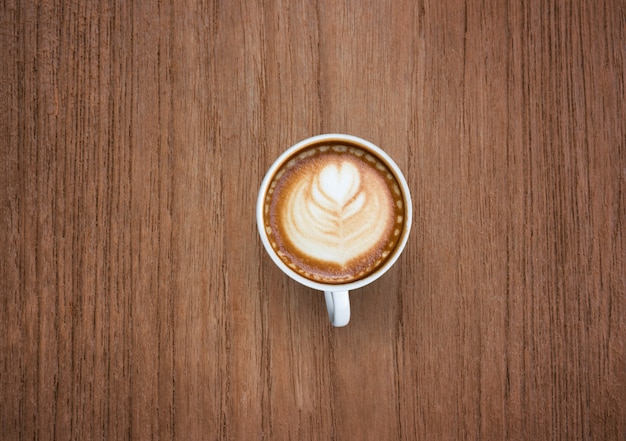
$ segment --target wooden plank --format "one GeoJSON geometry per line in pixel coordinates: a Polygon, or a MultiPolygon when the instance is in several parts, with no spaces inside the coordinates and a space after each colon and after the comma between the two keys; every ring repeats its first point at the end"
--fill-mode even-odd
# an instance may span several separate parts
{"type": "Polygon", "coordinates": [[[69,1],[61,2],[4,2],[0,7],[0,235],[0,428],[3,439],[360,439],[625,439],[626,431],[626,242],[625,5],[617,1],[526,2],[402,0],[393,2],[251,0],[228,2],[193,0],[146,3],[69,1]],[[286,278],[267,257],[256,232],[255,203],[262,175],[282,151],[299,140],[323,132],[344,132],[367,138],[387,150],[406,174],[415,204],[413,230],[404,255],[385,277],[352,294],[352,321],[347,328],[331,328],[321,295],[286,278]]]}

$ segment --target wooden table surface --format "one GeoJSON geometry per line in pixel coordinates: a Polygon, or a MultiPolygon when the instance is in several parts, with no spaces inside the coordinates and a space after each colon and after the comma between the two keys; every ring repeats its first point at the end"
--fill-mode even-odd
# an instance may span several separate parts
{"type": "Polygon", "coordinates": [[[128,439],[189,440],[456,440],[626,439],[626,2],[617,0],[455,1],[427,0],[361,1],[348,0],[136,1],[8,1],[0,5],[0,241],[0,430],[2,440],[128,439]],[[384,147],[406,174],[414,201],[414,224],[407,248],[395,267],[377,282],[352,294],[352,321],[346,328],[331,328],[321,294],[292,282],[275,267],[263,249],[254,223],[258,184],[272,161],[288,146],[311,135],[330,132],[351,133],[384,147]]]}

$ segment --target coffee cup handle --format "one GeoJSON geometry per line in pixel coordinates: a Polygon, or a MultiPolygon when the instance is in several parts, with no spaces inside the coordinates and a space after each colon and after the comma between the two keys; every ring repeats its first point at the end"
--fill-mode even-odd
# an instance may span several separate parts
{"type": "Polygon", "coordinates": [[[324,291],[327,309],[332,326],[339,327],[346,326],[350,319],[350,312],[349,291],[324,291]]]}

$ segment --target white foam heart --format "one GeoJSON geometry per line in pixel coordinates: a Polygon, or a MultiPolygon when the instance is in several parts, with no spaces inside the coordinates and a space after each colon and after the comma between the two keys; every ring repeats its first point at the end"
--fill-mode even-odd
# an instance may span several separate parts
{"type": "Polygon", "coordinates": [[[358,169],[352,164],[348,162],[344,162],[339,165],[335,164],[330,164],[323,168],[319,175],[319,185],[323,193],[341,207],[355,195],[359,188],[360,182],[360,174],[358,169]]]}

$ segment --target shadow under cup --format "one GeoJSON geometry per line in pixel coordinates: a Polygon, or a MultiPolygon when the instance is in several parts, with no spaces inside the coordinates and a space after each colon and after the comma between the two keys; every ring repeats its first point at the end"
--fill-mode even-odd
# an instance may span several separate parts
{"type": "Polygon", "coordinates": [[[368,141],[349,135],[320,135],[300,142],[286,151],[273,163],[262,182],[257,203],[257,220],[260,236],[269,255],[284,273],[304,285],[321,290],[353,289],[366,285],[384,274],[398,258],[406,243],[411,226],[412,208],[408,186],[399,168],[385,152],[368,141]]]}

